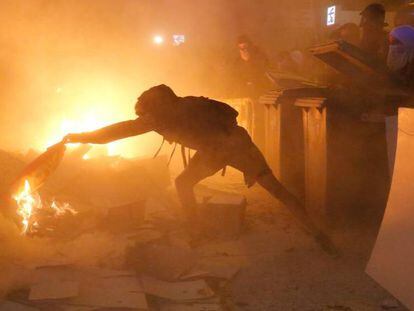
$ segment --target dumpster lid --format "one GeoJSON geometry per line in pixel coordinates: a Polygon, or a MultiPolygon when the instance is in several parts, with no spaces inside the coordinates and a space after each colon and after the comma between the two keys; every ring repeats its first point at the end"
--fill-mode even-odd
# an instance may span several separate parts
{"type": "Polygon", "coordinates": [[[293,104],[296,100],[296,99],[305,97],[309,98],[314,97],[328,97],[328,88],[324,87],[302,87],[300,88],[282,89],[270,91],[259,98],[259,103],[266,105],[278,105],[284,102],[290,102],[293,104]]]}
{"type": "Polygon", "coordinates": [[[285,72],[273,71],[269,71],[266,73],[268,78],[276,85],[278,89],[289,89],[296,88],[315,87],[319,87],[320,85],[319,84],[304,77],[299,75],[285,72]]]}
{"type": "Polygon", "coordinates": [[[403,97],[407,97],[408,93],[393,82],[389,71],[385,63],[373,57],[369,54],[355,46],[342,40],[341,40],[328,43],[311,48],[310,51],[314,56],[344,75],[350,78],[354,82],[359,84],[360,86],[367,87],[373,92],[383,95],[391,95],[403,97]]]}
{"type": "Polygon", "coordinates": [[[359,74],[377,74],[388,75],[389,71],[385,63],[373,57],[356,46],[342,40],[338,40],[311,48],[310,51],[313,55],[345,75],[351,75],[355,74],[354,70],[359,74]]]}
{"type": "Polygon", "coordinates": [[[295,102],[295,106],[303,108],[322,108],[326,106],[327,98],[323,97],[306,97],[304,98],[298,98],[295,102]]]}
{"type": "Polygon", "coordinates": [[[277,100],[279,97],[283,92],[283,90],[272,90],[268,92],[259,97],[259,103],[265,105],[277,105],[277,100]]]}

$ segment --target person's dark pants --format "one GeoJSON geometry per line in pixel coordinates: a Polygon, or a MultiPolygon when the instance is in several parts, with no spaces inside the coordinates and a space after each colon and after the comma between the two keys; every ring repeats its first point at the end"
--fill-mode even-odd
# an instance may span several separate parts
{"type": "Polygon", "coordinates": [[[244,173],[246,184],[251,187],[256,181],[273,196],[284,204],[301,222],[310,233],[317,235],[318,231],[308,215],[303,204],[280,183],[273,174],[268,165],[263,155],[253,142],[245,129],[241,127],[237,127],[230,133],[217,138],[217,144],[202,150],[198,150],[185,169],[176,179],[176,188],[187,217],[190,222],[197,220],[197,205],[193,190],[194,186],[199,182],[207,177],[211,176],[226,166],[234,167],[244,173]]]}

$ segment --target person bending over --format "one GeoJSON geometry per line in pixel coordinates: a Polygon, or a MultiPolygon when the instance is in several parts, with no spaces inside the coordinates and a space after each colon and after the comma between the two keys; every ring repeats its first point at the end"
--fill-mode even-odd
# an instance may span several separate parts
{"type": "Polygon", "coordinates": [[[273,174],[264,157],[252,140],[246,130],[237,124],[237,111],[228,105],[205,97],[179,97],[167,85],[158,85],[143,92],[136,102],[135,109],[137,119],[117,123],[91,132],[67,134],[64,139],[64,143],[81,143],[104,144],[113,141],[154,131],[160,134],[167,141],[176,143],[197,151],[190,160],[182,173],[176,178],[175,183],[179,198],[183,206],[188,223],[193,226],[198,224],[197,205],[193,190],[194,186],[202,180],[229,166],[236,168],[244,174],[245,181],[248,187],[257,183],[267,190],[270,194],[282,202],[313,236],[325,251],[335,253],[335,248],[326,235],[316,227],[307,213],[303,204],[280,183],[273,174]]]}

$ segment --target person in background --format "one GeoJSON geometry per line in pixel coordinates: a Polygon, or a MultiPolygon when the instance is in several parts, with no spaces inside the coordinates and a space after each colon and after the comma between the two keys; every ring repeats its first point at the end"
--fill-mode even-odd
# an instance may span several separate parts
{"type": "Polygon", "coordinates": [[[385,21],[385,10],[384,6],[378,3],[373,3],[369,5],[360,13],[361,17],[360,23],[361,33],[361,39],[359,45],[361,49],[370,54],[376,58],[385,61],[387,57],[388,50],[388,46],[387,33],[383,28],[388,25],[385,21]]]}
{"type": "Polygon", "coordinates": [[[404,25],[409,25],[414,26],[414,3],[410,3],[405,5],[398,9],[394,18],[394,23],[395,27],[401,26],[404,25]]]}
{"type": "Polygon", "coordinates": [[[235,62],[233,72],[239,94],[243,94],[248,97],[257,98],[265,92],[271,87],[270,81],[267,77],[266,73],[269,69],[270,65],[267,55],[256,45],[251,40],[247,35],[240,35],[237,39],[237,43],[239,54],[235,62]]]}
{"type": "Polygon", "coordinates": [[[353,23],[346,23],[341,26],[337,29],[332,32],[330,36],[331,40],[342,40],[347,42],[353,45],[358,46],[360,41],[360,30],[357,24],[353,23]]]}
{"type": "Polygon", "coordinates": [[[237,39],[237,45],[239,52],[239,54],[234,63],[234,67],[232,71],[233,78],[231,80],[233,84],[232,88],[235,92],[236,97],[240,98],[242,97],[251,99],[252,123],[252,134],[255,142],[262,151],[265,147],[265,106],[259,102],[259,97],[271,89],[272,84],[267,75],[270,65],[267,55],[256,45],[251,40],[247,35],[240,35],[237,39]]]}
{"type": "Polygon", "coordinates": [[[387,63],[388,67],[393,74],[396,81],[402,86],[414,90],[414,27],[409,25],[403,25],[397,27],[392,30],[389,36],[389,51],[387,59],[387,63]]]}

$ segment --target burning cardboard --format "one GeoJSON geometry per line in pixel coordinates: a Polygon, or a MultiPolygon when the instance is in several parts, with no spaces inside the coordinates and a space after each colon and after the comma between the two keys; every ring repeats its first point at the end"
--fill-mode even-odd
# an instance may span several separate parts
{"type": "Polygon", "coordinates": [[[59,143],[49,148],[42,154],[29,164],[27,165],[16,179],[12,186],[11,191],[12,194],[17,194],[25,190],[27,182],[28,184],[29,182],[31,189],[29,189],[33,192],[39,189],[45,182],[48,177],[56,170],[60,163],[63,158],[66,148],[63,143],[59,143]]]}

